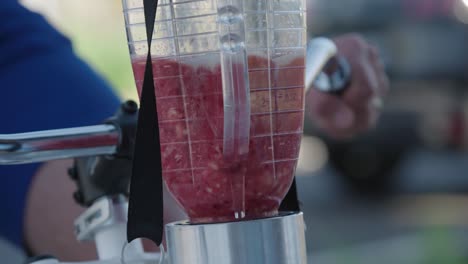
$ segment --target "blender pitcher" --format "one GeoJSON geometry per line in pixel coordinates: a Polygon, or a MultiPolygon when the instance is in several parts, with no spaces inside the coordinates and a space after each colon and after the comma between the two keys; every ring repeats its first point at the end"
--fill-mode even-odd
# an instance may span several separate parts
{"type": "MultiPolygon", "coordinates": [[[[305,86],[304,81],[306,47],[307,43],[305,0],[159,0],[152,46],[152,58],[160,134],[163,177],[168,189],[187,213],[191,223],[215,223],[263,218],[277,215],[278,208],[292,182],[298,158],[303,127],[305,86]]],[[[142,0],[123,0],[131,58],[138,91],[141,92],[148,48],[142,0]]]]}

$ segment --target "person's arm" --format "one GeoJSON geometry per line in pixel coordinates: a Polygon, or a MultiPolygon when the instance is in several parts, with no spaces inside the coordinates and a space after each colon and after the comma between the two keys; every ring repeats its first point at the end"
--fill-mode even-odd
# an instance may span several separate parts
{"type": "MultiPolygon", "coordinates": [[[[0,2],[0,16],[8,22],[0,25],[0,85],[5,87],[3,95],[7,98],[0,108],[0,133],[12,133],[81,126],[98,124],[115,113],[119,105],[119,100],[108,85],[100,78],[84,63],[74,55],[70,42],[57,32],[38,15],[30,12],[14,2],[0,2]]],[[[66,173],[72,163],[69,159],[41,164],[0,167],[0,174],[5,174],[6,181],[0,187],[0,210],[9,211],[8,216],[0,218],[0,234],[18,245],[25,245],[32,255],[51,254],[64,261],[76,261],[96,259],[96,251],[93,243],[78,243],[73,232],[73,221],[84,210],[73,201],[72,194],[76,188],[66,173]]],[[[165,192],[165,205],[167,209],[165,221],[179,220],[183,215],[173,199],[165,192]]]]}
{"type": "Polygon", "coordinates": [[[96,259],[96,250],[93,243],[79,243],[76,239],[73,230],[73,221],[85,210],[75,203],[71,195],[77,188],[67,175],[66,170],[72,166],[72,160],[66,161],[59,161],[49,162],[41,166],[35,175],[29,189],[25,210],[24,231],[25,239],[29,252],[35,255],[46,254],[50,254],[62,261],[79,261],[96,259]]]}
{"type": "Polygon", "coordinates": [[[328,136],[338,139],[347,139],[369,130],[374,126],[380,114],[382,99],[386,94],[389,88],[389,82],[382,63],[376,48],[369,44],[360,36],[356,34],[347,34],[334,39],[337,46],[339,54],[345,57],[351,65],[352,71],[351,83],[345,92],[339,96],[331,94],[326,94],[315,89],[311,89],[307,96],[306,108],[312,123],[319,128],[328,136]]]}
{"type": "MultiPolygon", "coordinates": [[[[76,187],[66,174],[67,169],[72,165],[72,161],[55,161],[43,165],[35,176],[30,188],[27,203],[25,219],[25,230],[26,240],[33,254],[51,254],[63,261],[73,261],[96,260],[96,251],[94,243],[81,243],[77,241],[73,232],[73,222],[76,218],[84,209],[79,206],[73,201],[72,194],[76,189],[76,187]]],[[[169,193],[165,189],[164,198],[166,211],[164,220],[166,223],[184,219],[185,216],[169,193]]],[[[149,241],[145,241],[145,248],[150,251],[157,250],[149,241]]]]}
{"type": "MultiPolygon", "coordinates": [[[[27,10],[14,1],[0,1],[0,16],[3,20],[0,24],[0,86],[2,90],[2,102],[0,106],[0,133],[4,134],[72,127],[99,124],[105,119],[113,115],[119,105],[119,100],[105,81],[100,78],[84,63],[73,54],[71,43],[48,24],[42,17],[27,10]]],[[[78,246],[72,234],[73,230],[72,221],[82,209],[75,205],[72,200],[73,186],[66,173],[70,161],[58,161],[45,164],[34,164],[18,166],[0,166],[0,173],[2,180],[0,187],[0,235],[20,246],[26,245],[34,254],[55,254],[60,257],[71,257],[64,260],[71,260],[75,257],[89,257],[94,255],[92,246],[78,246]]]]}

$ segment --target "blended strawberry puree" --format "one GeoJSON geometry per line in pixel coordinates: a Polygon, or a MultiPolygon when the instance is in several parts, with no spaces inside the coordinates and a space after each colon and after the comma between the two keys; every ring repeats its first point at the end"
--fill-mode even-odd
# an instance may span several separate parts
{"type": "MultiPolygon", "coordinates": [[[[220,66],[213,63],[206,63],[207,59],[193,58],[178,61],[169,59],[153,59],[153,66],[160,132],[163,172],[164,179],[169,190],[187,213],[191,221],[195,223],[217,222],[266,217],[276,214],[280,203],[290,187],[295,171],[303,128],[304,84],[304,57],[286,58],[283,63],[276,63],[257,56],[249,56],[249,71],[251,110],[250,144],[248,156],[243,162],[224,160],[223,155],[223,107],[222,84],[220,66]]],[[[133,67],[138,89],[140,93],[145,67],[145,59],[133,59],[133,67]]],[[[213,56],[208,58],[213,62],[213,56]]]]}

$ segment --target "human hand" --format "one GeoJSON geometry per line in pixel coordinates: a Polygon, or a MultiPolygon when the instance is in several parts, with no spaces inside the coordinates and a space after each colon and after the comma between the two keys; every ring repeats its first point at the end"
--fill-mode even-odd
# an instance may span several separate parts
{"type": "Polygon", "coordinates": [[[338,54],[346,58],[350,65],[352,70],[351,81],[348,88],[340,95],[328,94],[311,88],[306,97],[306,108],[309,116],[316,126],[321,129],[331,137],[337,139],[347,139],[364,132],[374,127],[378,119],[382,105],[382,99],[386,94],[389,88],[389,81],[380,57],[376,48],[368,43],[360,36],[356,34],[347,34],[334,39],[338,49],[338,54]]]}

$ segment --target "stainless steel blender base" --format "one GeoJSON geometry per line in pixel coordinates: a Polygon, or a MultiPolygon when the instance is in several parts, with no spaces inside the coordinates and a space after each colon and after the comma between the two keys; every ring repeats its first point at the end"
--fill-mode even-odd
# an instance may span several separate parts
{"type": "Polygon", "coordinates": [[[166,235],[169,264],[306,264],[305,226],[302,212],[298,213],[283,213],[279,216],[270,218],[246,221],[208,224],[190,224],[186,222],[178,222],[166,225],[166,235]]]}

